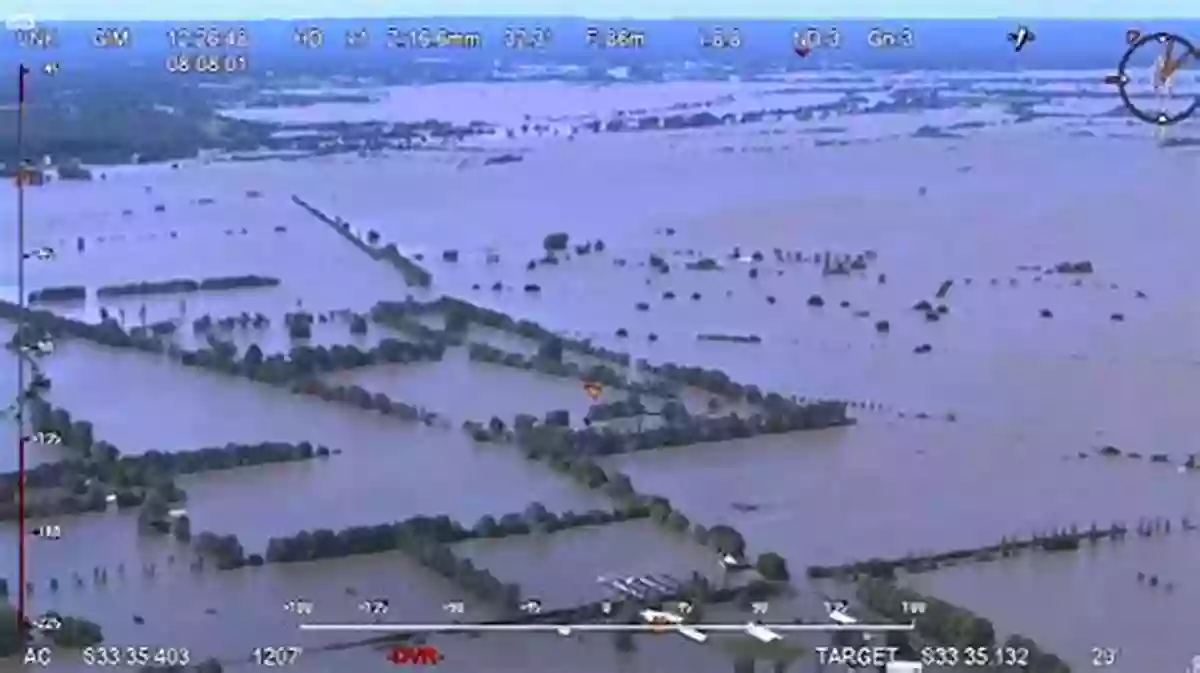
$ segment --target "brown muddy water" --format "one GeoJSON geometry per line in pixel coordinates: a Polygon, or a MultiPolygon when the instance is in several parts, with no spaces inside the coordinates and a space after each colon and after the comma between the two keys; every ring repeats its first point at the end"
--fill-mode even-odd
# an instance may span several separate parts
{"type": "MultiPolygon", "coordinates": [[[[436,293],[453,293],[647,358],[723,368],[736,379],[786,393],[877,402],[852,429],[664,450],[610,458],[643,491],[665,495],[698,523],[732,523],[756,549],[780,551],[798,574],[805,565],[972,545],[1052,527],[1196,513],[1200,474],[1129,459],[1077,458],[1103,445],[1179,457],[1195,451],[1200,375],[1197,154],[1154,146],[1151,130],[1096,119],[1092,138],[1074,135],[1086,116],[1010,124],[1001,110],[976,109],[842,118],[844,146],[820,146],[802,123],[530,141],[526,161],[503,167],[460,166],[456,151],[397,156],[116,169],[104,183],[51,185],[28,194],[30,245],[56,245],[61,258],[31,269],[31,287],[241,274],[278,276],[280,288],[188,297],[186,316],[264,312],[278,325],[299,299],[307,310],[356,309],[411,293],[396,272],[374,263],[290,202],[292,193],[433,261],[448,247],[463,251],[458,264],[431,261],[436,293]],[[867,274],[822,277],[818,265],[774,261],[774,249],[878,253],[867,274]],[[525,271],[552,230],[609,243],[607,252],[525,271]],[[955,139],[910,139],[916,126],[982,118],[988,123],[955,139]],[[1091,259],[1097,272],[1080,278],[1024,272],[1018,266],[1091,259]],[[934,324],[909,308],[955,278],[943,318],[934,324]],[[762,335],[759,346],[696,341],[697,332],[762,335]],[[720,259],[725,271],[687,272],[682,263],[704,255],[720,259]],[[733,247],[766,254],[758,265],[727,260],[733,247]],[[665,276],[644,266],[651,252],[673,264],[665,276]],[[826,298],[823,309],[805,305],[812,293],[826,298]],[[734,501],[760,505],[753,513],[734,510],[734,501]],[[891,321],[891,334],[875,333],[878,319],[891,321]],[[86,253],[74,252],[76,236],[89,239],[86,253]],[[543,287],[537,296],[520,291],[530,281],[543,287]]],[[[407,427],[361,412],[82,343],[70,343],[48,359],[54,402],[95,423],[96,434],[128,452],[187,449],[233,441],[308,440],[343,450],[328,460],[194,476],[183,481],[194,529],[238,534],[250,553],[272,536],[444,512],[467,523],[541,502],[553,511],[607,504],[506,446],[475,446],[456,429],[463,420],[563,407],[581,413],[589,402],[578,384],[470,362],[454,351],[441,363],[339,374],[339,379],[444,413],[450,427],[407,427]]],[[[308,597],[323,621],[358,619],[348,590],[389,597],[396,620],[433,620],[459,590],[395,554],[194,576],[176,543],[137,537],[131,516],[105,514],[63,519],[63,540],[32,544],[33,607],[81,614],[100,622],[112,643],[190,647],[197,656],[243,659],[255,645],[319,645],[348,635],[301,633],[282,606],[288,598],[308,597]],[[109,585],[95,588],[87,578],[95,565],[109,567],[109,585]],[[140,563],[158,562],[156,578],[141,577],[140,563]],[[52,576],[64,584],[55,595],[44,587],[52,576]]],[[[1200,622],[1196,573],[1200,539],[1179,534],[1074,555],[950,569],[916,579],[921,587],[993,618],[999,632],[1023,632],[1082,669],[1093,646],[1121,648],[1115,672],[1180,670],[1198,646],[1185,628],[1200,622]],[[1174,579],[1173,594],[1136,583],[1138,571],[1174,579]]],[[[595,598],[597,573],[715,571],[712,554],[638,523],[605,529],[470,545],[465,552],[479,564],[553,603],[595,598]]],[[[607,636],[494,635],[444,640],[447,671],[728,671],[728,658],[678,638],[641,638],[636,655],[619,658],[607,636]]],[[[385,670],[382,653],[360,650],[302,655],[297,671],[385,670]]],[[[16,530],[4,524],[0,568],[15,582],[16,530]]],[[[288,343],[275,328],[236,337],[278,352],[288,343]]],[[[146,301],[150,321],[178,316],[178,297],[146,301]]],[[[323,343],[354,342],[345,325],[332,324],[316,336],[323,343]]],[[[788,617],[807,612],[804,588],[779,606],[788,617]]],[[[62,312],[95,319],[100,305],[94,300],[62,312]]],[[[136,320],[137,299],[105,304],[136,320]]],[[[59,459],[52,447],[38,447],[34,462],[59,459]]],[[[0,385],[16,386],[9,367],[0,367],[0,385]]]]}

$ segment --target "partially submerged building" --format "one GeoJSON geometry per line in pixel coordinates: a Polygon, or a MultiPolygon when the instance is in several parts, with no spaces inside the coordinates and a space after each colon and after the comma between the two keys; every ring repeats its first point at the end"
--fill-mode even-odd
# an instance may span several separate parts
{"type": "Polygon", "coordinates": [[[93,176],[90,170],[82,166],[80,160],[76,158],[72,158],[61,164],[57,168],[58,177],[63,180],[91,180],[93,176]]]}

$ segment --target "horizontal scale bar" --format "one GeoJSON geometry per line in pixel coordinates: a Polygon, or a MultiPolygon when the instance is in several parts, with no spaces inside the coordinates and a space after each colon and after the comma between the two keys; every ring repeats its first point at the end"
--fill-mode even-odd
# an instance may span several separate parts
{"type": "MultiPolygon", "coordinates": [[[[563,625],[547,624],[401,624],[379,623],[302,623],[299,628],[306,631],[355,631],[400,632],[546,632],[568,633],[575,631],[630,631],[663,632],[685,627],[701,631],[744,632],[749,624],[614,624],[590,623],[563,625]]],[[[859,632],[914,631],[915,624],[890,624],[784,623],[776,624],[754,623],[753,625],[774,631],[846,631],[859,632]]]]}

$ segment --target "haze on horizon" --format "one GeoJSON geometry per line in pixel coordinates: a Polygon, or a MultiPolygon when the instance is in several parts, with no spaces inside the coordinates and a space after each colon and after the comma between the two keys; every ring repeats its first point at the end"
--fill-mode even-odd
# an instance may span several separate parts
{"type": "Polygon", "coordinates": [[[720,0],[655,0],[650,4],[635,0],[575,0],[571,2],[548,0],[509,0],[502,4],[495,0],[403,0],[393,3],[365,0],[211,0],[200,7],[148,0],[109,0],[100,4],[90,0],[0,0],[5,16],[27,13],[43,21],[240,20],[326,18],[390,18],[432,16],[569,16],[602,19],[872,19],[1132,19],[1139,20],[1200,18],[1200,0],[973,0],[967,3],[953,3],[946,0],[720,0]]]}

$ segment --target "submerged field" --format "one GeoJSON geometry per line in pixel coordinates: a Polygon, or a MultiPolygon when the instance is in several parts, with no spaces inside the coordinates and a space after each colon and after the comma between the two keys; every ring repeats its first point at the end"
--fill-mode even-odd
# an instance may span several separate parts
{"type": "MultiPolygon", "coordinates": [[[[771,392],[852,401],[853,427],[659,449],[603,458],[644,492],[667,497],[697,523],[734,525],[755,551],[775,550],[789,560],[798,593],[813,596],[801,578],[805,566],[977,545],[1063,526],[1191,515],[1200,474],[1175,469],[1195,449],[1200,273],[1194,263],[1197,154],[1154,144],[1152,129],[1084,110],[1084,100],[1057,99],[1067,115],[1019,122],[1001,105],[867,114],[845,109],[813,122],[788,120],[700,129],[490,139],[487,145],[375,156],[112,169],[105,181],[54,184],[28,194],[29,245],[55,245],[59,259],[32,264],[30,288],[85,284],[88,299],[48,309],[94,323],[103,309],[129,326],[177,319],[176,343],[192,349],[205,345],[192,320],[261,313],[271,324],[221,332],[241,352],[255,343],[269,356],[295,346],[284,325],[287,312],[368,311],[377,301],[457,296],[654,363],[702,364],[771,392]],[[434,277],[431,289],[410,288],[395,269],[370,257],[290,201],[293,194],[422,260],[434,277]],[[249,274],[279,278],[278,287],[113,299],[96,297],[95,288],[118,283],[249,274]],[[606,246],[541,264],[543,238],[554,231],[606,246]],[[814,254],[870,258],[865,269],[826,275],[814,254]],[[489,167],[463,160],[502,150],[525,153],[519,163],[489,167]],[[1170,464],[1096,455],[1105,446],[1170,457],[1170,464]],[[957,124],[954,137],[912,137],[916,128],[957,124]],[[1092,261],[1091,273],[1045,273],[1060,262],[1092,261]],[[759,343],[700,341],[701,334],[756,335],[759,343]],[[947,307],[934,319],[912,307],[920,300],[947,307]],[[707,257],[720,269],[687,269],[707,257]]],[[[131,351],[71,339],[44,361],[54,387],[47,395],[128,455],[263,441],[313,442],[336,450],[329,457],[180,477],[194,529],[237,535],[248,553],[265,551],[270,537],[445,514],[467,526],[541,502],[551,513],[610,507],[612,503],[503,444],[473,443],[460,424],[564,408],[580,420],[593,402],[579,380],[471,361],[463,348],[449,348],[442,360],[374,365],[323,375],[331,385],[356,386],[436,413],[437,421],[411,423],[131,351]]],[[[398,552],[191,574],[191,551],[174,541],[138,536],[131,512],[62,517],[63,540],[32,545],[33,605],[97,619],[114,643],[181,644],[203,654],[238,660],[266,638],[314,646],[361,634],[296,634],[282,603],[300,595],[314,600],[320,621],[355,620],[357,596],[388,595],[396,622],[431,619],[462,592],[398,552]],[[104,587],[90,581],[96,565],[113,575],[104,587]]],[[[938,571],[912,580],[923,589],[994,619],[998,633],[1022,632],[1081,669],[1097,645],[1121,647],[1120,673],[1183,666],[1191,652],[1176,625],[1196,623],[1194,539],[1177,535],[1048,560],[1021,559],[938,571]],[[1174,594],[1138,585],[1137,571],[1173,578],[1174,594]]],[[[460,545],[455,552],[550,603],[567,605],[597,599],[597,574],[714,572],[716,555],[642,521],[460,545]]],[[[730,662],[680,638],[645,638],[636,655],[617,656],[607,634],[575,640],[503,634],[447,640],[448,670],[543,670],[579,658],[597,671],[728,670],[730,662]]],[[[581,108],[596,116],[735,95],[737,107],[816,105],[848,95],[850,87],[785,99],[775,84],[638,85],[578,92],[565,85],[485,85],[514,110],[540,120],[581,108]]],[[[385,339],[417,340],[375,323],[356,336],[341,316],[315,326],[310,344],[373,347],[385,339]]],[[[369,648],[304,657],[299,670],[384,670],[382,655],[369,648]]],[[[426,116],[442,117],[485,84],[422,90],[426,116]]],[[[472,327],[469,339],[532,355],[539,344],[500,330],[472,327]]],[[[327,120],[385,116],[380,110],[312,106],[303,112],[327,120]]],[[[15,526],[5,521],[0,572],[15,584],[15,526]]],[[[711,396],[684,389],[688,409],[702,415],[711,396]]],[[[59,460],[64,447],[38,446],[32,463],[59,460]]],[[[960,79],[922,75],[962,93],[960,79]]],[[[625,393],[608,386],[598,401],[619,400],[625,393]]],[[[496,123],[520,123],[506,107],[496,123]]]]}

